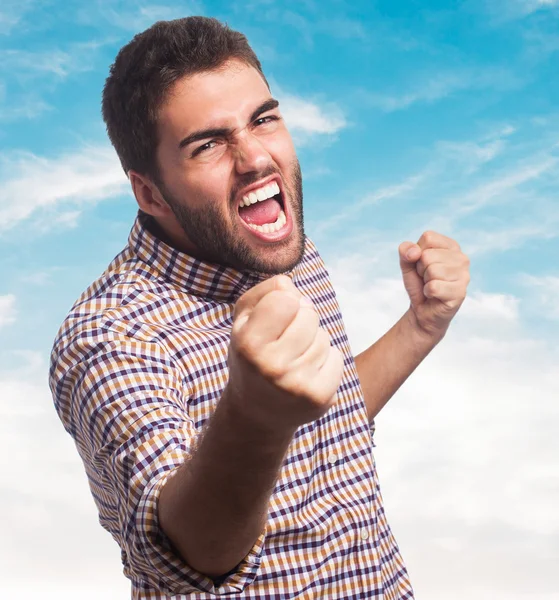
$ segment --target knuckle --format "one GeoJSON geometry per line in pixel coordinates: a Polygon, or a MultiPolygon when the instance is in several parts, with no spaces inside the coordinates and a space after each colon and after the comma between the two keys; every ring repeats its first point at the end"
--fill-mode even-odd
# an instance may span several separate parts
{"type": "Polygon", "coordinates": [[[314,397],[312,388],[309,384],[308,379],[301,376],[294,379],[291,386],[291,391],[295,396],[304,400],[309,403],[314,403],[314,397]]]}
{"type": "Polygon", "coordinates": [[[301,371],[295,373],[291,373],[284,380],[278,381],[278,385],[291,396],[295,398],[299,401],[307,404],[313,402],[313,392],[312,385],[308,376],[301,371]]]}
{"type": "Polygon", "coordinates": [[[436,274],[435,272],[436,270],[436,266],[434,265],[428,265],[425,269],[424,273],[424,277],[426,280],[428,282],[435,278],[436,274]]]}
{"type": "Polygon", "coordinates": [[[273,303],[272,306],[275,306],[276,302],[282,300],[284,300],[288,294],[283,290],[278,289],[274,289],[272,290],[266,294],[265,298],[267,302],[269,302],[273,303]]]}
{"type": "Polygon", "coordinates": [[[436,281],[432,280],[431,279],[424,287],[424,292],[426,296],[431,297],[435,295],[436,295],[438,286],[436,281]]]}
{"type": "Polygon", "coordinates": [[[301,294],[295,289],[291,290],[274,290],[268,294],[267,299],[272,305],[272,310],[280,310],[286,306],[291,306],[297,302],[298,305],[301,294]]]}
{"type": "Polygon", "coordinates": [[[291,279],[286,275],[281,274],[274,277],[274,289],[278,291],[296,289],[291,279]]]}
{"type": "Polygon", "coordinates": [[[246,359],[251,360],[256,354],[256,350],[254,342],[251,337],[245,334],[241,333],[232,337],[232,343],[235,351],[241,356],[246,359]]]}
{"type": "Polygon", "coordinates": [[[421,261],[422,259],[423,263],[423,264],[427,265],[431,263],[433,259],[433,249],[429,248],[423,250],[421,261]]]}
{"type": "Polygon", "coordinates": [[[430,230],[425,230],[422,236],[424,238],[425,242],[429,243],[433,242],[433,239],[435,236],[436,235],[434,231],[430,230]]]}
{"type": "Polygon", "coordinates": [[[278,381],[282,379],[285,375],[287,371],[287,366],[284,360],[277,356],[272,359],[268,360],[264,359],[260,361],[259,372],[267,379],[273,381],[278,381]]]}

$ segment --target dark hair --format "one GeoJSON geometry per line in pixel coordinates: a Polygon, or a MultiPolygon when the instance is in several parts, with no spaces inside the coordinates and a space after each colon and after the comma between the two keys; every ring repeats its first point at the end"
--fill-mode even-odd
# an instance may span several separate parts
{"type": "Polygon", "coordinates": [[[196,16],[169,21],[159,21],[143,32],[138,34],[120,50],[106,80],[103,92],[102,112],[109,137],[119,157],[125,173],[132,169],[158,180],[158,167],[155,154],[158,141],[157,130],[157,115],[169,89],[181,78],[201,72],[217,69],[230,59],[235,58],[257,69],[267,84],[260,62],[243,34],[233,30],[216,19],[196,16]]]}

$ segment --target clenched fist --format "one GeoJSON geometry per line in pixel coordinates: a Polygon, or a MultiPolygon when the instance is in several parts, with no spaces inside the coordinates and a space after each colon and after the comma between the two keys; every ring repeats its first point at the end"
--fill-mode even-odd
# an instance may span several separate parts
{"type": "Polygon", "coordinates": [[[239,299],[235,307],[228,361],[229,367],[229,395],[245,415],[260,426],[277,430],[294,431],[301,425],[317,419],[327,412],[334,403],[343,372],[343,358],[339,350],[331,346],[329,334],[319,326],[319,318],[311,302],[302,295],[288,277],[280,275],[264,281],[247,292],[239,299]]]}

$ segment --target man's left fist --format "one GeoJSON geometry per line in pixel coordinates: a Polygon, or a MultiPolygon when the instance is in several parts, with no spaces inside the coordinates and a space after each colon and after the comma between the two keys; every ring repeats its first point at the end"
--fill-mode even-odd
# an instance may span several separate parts
{"type": "Polygon", "coordinates": [[[411,242],[403,242],[399,247],[400,264],[405,288],[411,300],[411,314],[419,330],[436,339],[443,337],[452,319],[465,299],[467,287],[470,281],[469,258],[462,252],[458,243],[452,239],[432,231],[426,231],[415,244],[411,242]]]}

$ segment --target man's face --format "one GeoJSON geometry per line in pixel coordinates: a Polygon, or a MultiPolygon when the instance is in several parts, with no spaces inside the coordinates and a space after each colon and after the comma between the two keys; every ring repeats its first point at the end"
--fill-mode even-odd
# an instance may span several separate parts
{"type": "Polygon", "coordinates": [[[200,73],[177,82],[160,110],[158,122],[159,142],[157,155],[160,177],[158,187],[185,235],[183,247],[198,258],[244,270],[275,274],[292,269],[302,257],[304,246],[301,173],[293,144],[275,101],[257,70],[238,61],[230,61],[215,71],[200,73]]]}

